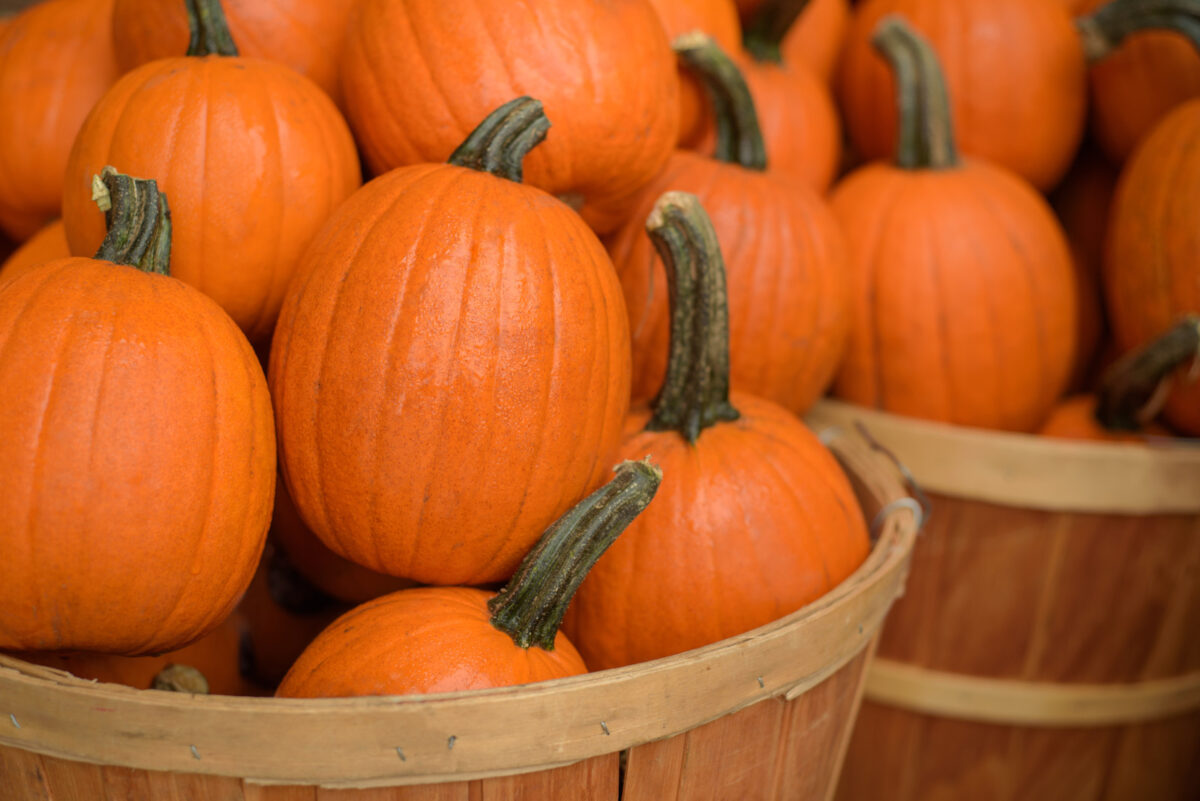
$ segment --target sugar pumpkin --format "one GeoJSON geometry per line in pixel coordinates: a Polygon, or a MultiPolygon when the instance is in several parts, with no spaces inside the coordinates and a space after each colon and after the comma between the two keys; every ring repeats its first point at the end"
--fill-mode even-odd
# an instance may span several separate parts
{"type": "Polygon", "coordinates": [[[84,650],[139,655],[175,650],[204,635],[229,616],[250,580],[266,535],[274,486],[275,446],[271,407],[263,374],[245,337],[217,305],[190,286],[165,275],[170,244],[165,202],[154,186],[106,170],[103,182],[112,199],[110,234],[94,259],[75,257],[48,262],[7,283],[0,292],[0,486],[0,609],[0,647],[21,650],[84,650]]]}
{"type": "Polygon", "coordinates": [[[447,163],[403,167],[371,181],[341,206],[304,255],[303,279],[292,283],[271,348],[269,378],[276,406],[283,475],[301,517],[331,550],[374,570],[432,584],[472,584],[503,580],[548,524],[601,478],[629,402],[629,333],[618,281],[604,249],[577,213],[544,191],[521,183],[523,158],[545,136],[550,124],[538,101],[519,97],[489,114],[447,163]]]}

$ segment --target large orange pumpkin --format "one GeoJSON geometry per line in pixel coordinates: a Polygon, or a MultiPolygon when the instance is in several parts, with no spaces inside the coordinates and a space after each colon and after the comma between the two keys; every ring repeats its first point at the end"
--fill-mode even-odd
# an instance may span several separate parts
{"type": "Polygon", "coordinates": [[[499,594],[463,587],[420,588],[400,591],[356,608],[334,622],[306,649],[281,683],[276,695],[283,697],[330,697],[381,694],[416,694],[459,691],[516,685],[582,674],[588,670],[572,643],[558,630],[570,600],[589,569],[654,496],[663,474],[648,462],[627,462],[617,467],[615,476],[549,527],[499,594]]]}
{"type": "MultiPolygon", "coordinates": [[[[354,143],[344,120],[328,97],[307,79],[276,62],[214,54],[227,51],[228,31],[218,27],[206,33],[226,44],[212,54],[202,45],[191,56],[150,62],[125,75],[96,105],[81,129],[70,156],[62,211],[73,255],[92,252],[103,237],[103,218],[91,202],[91,176],[110,163],[127,172],[154,177],[171,198],[176,232],[171,258],[173,274],[217,300],[254,343],[269,338],[286,288],[306,244],[332,211],[360,184],[361,175],[354,143]]],[[[203,16],[192,17],[199,36],[203,16]]]]}
{"type": "Polygon", "coordinates": [[[567,630],[592,670],[616,667],[666,656],[739,634],[789,613],[814,600],[850,575],[869,553],[867,529],[849,483],[834,458],[807,427],[783,407],[748,394],[729,392],[729,353],[723,270],[715,231],[694,195],[671,191],[657,203],[646,225],[662,254],[668,271],[672,310],[670,365],[653,408],[640,407],[629,416],[618,458],[651,453],[667,477],[656,498],[594,567],[575,597],[567,630]]]}
{"type": "Polygon", "coordinates": [[[763,169],[764,152],[753,104],[734,64],[703,38],[681,43],[681,54],[710,80],[720,99],[716,110],[723,118],[716,147],[719,160],[680,150],[631,207],[628,222],[606,242],[619,273],[633,335],[633,399],[647,401],[660,386],[666,370],[670,324],[663,264],[645,234],[644,221],[659,196],[670,189],[696,193],[716,225],[729,274],[729,305],[734,388],[768,398],[798,413],[808,408],[828,387],[844,350],[849,323],[845,244],[840,229],[821,196],[792,177],[763,169]]]}
{"type": "Polygon", "coordinates": [[[341,67],[346,112],[370,169],[377,175],[398,166],[444,161],[482,117],[513,97],[528,95],[541,99],[556,127],[552,136],[529,159],[525,172],[528,183],[569,200],[599,232],[613,229],[625,216],[627,199],[660,171],[676,142],[678,126],[678,82],[675,61],[657,14],[647,0],[543,0],[535,4],[489,4],[456,0],[360,0],[352,13],[341,67]]]}
{"type": "Polygon", "coordinates": [[[395,170],[370,182],[343,204],[307,251],[302,270],[285,303],[270,355],[270,382],[276,406],[283,472],[292,498],[306,523],[332,550],[374,570],[433,584],[482,583],[506,578],[547,525],[601,479],[629,403],[629,329],[615,272],[599,241],[574,211],[542,190],[520,184],[522,159],[550,127],[539,103],[524,97],[504,105],[480,124],[447,164],[424,164],[395,170]]]}
{"type": "Polygon", "coordinates": [[[166,206],[154,187],[106,171],[104,182],[112,197],[112,233],[94,259],[70,258],[45,263],[0,289],[0,499],[0,647],[24,650],[87,650],[139,655],[175,650],[207,633],[228,617],[250,580],[266,536],[275,478],[275,448],[270,401],[261,368],[244,336],[214,302],[181,281],[124,264],[143,264],[148,271],[165,271],[170,232],[162,226],[166,206]],[[140,222],[157,225],[153,235],[132,236],[140,222]]]}
{"type": "Polygon", "coordinates": [[[109,29],[113,0],[46,0],[13,17],[0,31],[0,229],[21,242],[60,214],[65,173],[69,151],[87,113],[119,76],[109,29]]]}
{"type": "Polygon", "coordinates": [[[835,384],[835,393],[853,402],[902,414],[967,425],[1031,432],[1041,423],[1065,387],[1075,351],[1077,301],[1069,251],[1063,233],[1046,201],[1016,175],[982,160],[961,160],[957,154],[942,77],[931,48],[898,17],[884,19],[875,39],[901,77],[899,105],[902,109],[896,164],[877,162],[858,169],[835,188],[830,200],[850,243],[854,311],[849,347],[835,384]]]}
{"type": "Polygon", "coordinates": [[[0,265],[0,284],[7,283],[44,262],[68,257],[70,254],[66,239],[64,224],[61,219],[50,223],[25,242],[0,265]]]}
{"type": "MultiPolygon", "coordinates": [[[[1139,145],[1122,172],[1112,206],[1104,270],[1105,298],[1117,347],[1124,353],[1142,345],[1173,325],[1182,314],[1200,312],[1200,100],[1192,100],[1173,110],[1139,145]]],[[[1167,422],[1191,435],[1200,437],[1200,383],[1184,375],[1172,391],[1164,411],[1167,422]]]]}
{"type": "MultiPolygon", "coordinates": [[[[210,0],[216,8],[222,6],[229,28],[242,56],[269,59],[290,67],[314,81],[337,102],[340,96],[338,62],[352,0],[210,0]]],[[[115,0],[112,15],[112,35],[122,72],[153,60],[176,57],[187,50],[189,38],[189,28],[185,2],[178,0],[115,0]]]]}

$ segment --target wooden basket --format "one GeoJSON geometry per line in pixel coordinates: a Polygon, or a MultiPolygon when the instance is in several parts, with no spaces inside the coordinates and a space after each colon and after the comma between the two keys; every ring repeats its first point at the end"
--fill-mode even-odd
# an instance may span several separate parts
{"type": "Polygon", "coordinates": [[[423,696],[307,700],[188,696],[83,681],[57,671],[0,656],[0,795],[6,801],[124,801],[129,798],[284,801],[418,799],[425,801],[530,799],[657,801],[665,799],[830,799],[860,698],[863,674],[884,616],[902,591],[918,522],[895,464],[860,440],[844,436],[831,444],[856,486],[868,520],[875,519],[879,538],[865,565],[831,593],[794,614],[741,636],[670,658],[563,680],[496,690],[423,696]]]}
{"type": "Polygon", "coordinates": [[[908,595],[892,610],[867,682],[865,699],[837,796],[844,801],[1035,801],[1200,800],[1200,448],[1193,443],[1139,445],[1073,442],[947,426],[824,401],[810,416],[810,424],[850,427],[859,422],[900,459],[930,496],[933,512],[914,552],[908,595]]]}

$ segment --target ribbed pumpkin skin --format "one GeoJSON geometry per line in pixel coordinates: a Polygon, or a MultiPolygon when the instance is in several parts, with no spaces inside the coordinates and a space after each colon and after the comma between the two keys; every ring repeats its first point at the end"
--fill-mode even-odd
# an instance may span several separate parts
{"type": "Polygon", "coordinates": [[[729,308],[732,387],[770,399],[800,414],[828,388],[843,352],[849,327],[849,286],[846,247],[839,227],[823,200],[813,191],[784,176],[748,170],[691,153],[679,152],[631,210],[630,221],[607,243],[624,292],[633,340],[633,399],[648,400],[659,390],[666,370],[669,334],[668,292],[665,272],[643,225],[656,199],[669,189],[695,193],[711,218],[725,259],[729,308]]]}
{"type": "Polygon", "coordinates": [[[736,392],[730,398],[742,417],[704,430],[693,446],[675,432],[645,432],[649,409],[629,415],[619,459],[651,454],[666,478],[651,504],[639,515],[590,572],[573,601],[565,629],[592,671],[671,655],[745,632],[785,615],[816,599],[852,573],[864,560],[869,550],[866,526],[850,486],[831,454],[803,424],[779,405],[736,392]]]}
{"type": "Polygon", "coordinates": [[[553,651],[516,646],[510,636],[491,625],[487,602],[495,593],[472,588],[444,587],[404,590],[357,607],[336,620],[307,648],[284,678],[275,694],[279,697],[342,697],[346,696],[437,693],[518,685],[587,673],[587,667],[567,638],[559,632],[553,651]]]}
{"type": "Polygon", "coordinates": [[[1085,60],[1080,39],[1069,15],[1060,3],[1043,0],[1006,0],[1000,3],[971,0],[869,0],[858,7],[849,29],[839,78],[838,95],[849,137],[866,161],[889,157],[894,153],[896,130],[896,102],[890,70],[869,42],[878,21],[886,14],[902,13],[935,49],[942,65],[952,103],[956,139],[962,152],[1008,167],[1044,191],[1054,186],[1068,169],[1084,132],[1087,93],[1085,60]]]}
{"type": "Polygon", "coordinates": [[[7,283],[45,262],[66,257],[70,255],[66,240],[64,224],[61,219],[48,224],[14,251],[0,266],[0,285],[7,283]]]}
{"type": "MultiPolygon", "coordinates": [[[[241,56],[267,59],[281,63],[310,78],[335,100],[339,100],[338,62],[352,0],[221,0],[231,33],[241,56]]],[[[115,0],[112,19],[112,36],[121,70],[125,72],[153,60],[183,56],[188,48],[188,23],[184,3],[159,0],[115,0]]]]}
{"type": "Polygon", "coordinates": [[[72,254],[93,254],[104,236],[104,217],[91,199],[91,178],[109,163],[130,174],[154,178],[169,198],[174,228],[171,255],[172,274],[214,298],[256,343],[271,334],[285,290],[305,246],[336,206],[359,186],[361,174],[352,136],[334,105],[314,84],[286,67],[260,59],[210,57],[161,60],[144,65],[122,77],[89,115],[70,155],[63,214],[72,254]]]}
{"type": "MultiPolygon", "coordinates": [[[[1186,103],[1170,113],[1138,147],[1121,174],[1111,212],[1104,271],[1104,290],[1114,337],[1123,354],[1169,329],[1183,313],[1200,311],[1200,113],[1200,100],[1186,103]]],[[[1200,437],[1200,382],[1175,383],[1164,411],[1167,421],[1187,434],[1200,437]]]]}
{"type": "Polygon", "coordinates": [[[375,179],[348,200],[310,247],[282,312],[270,359],[270,383],[275,401],[283,470],[291,496],[306,523],[334,551],[373,570],[435,584],[477,584],[506,578],[546,527],[600,482],[617,441],[629,398],[629,334],[617,278],[600,243],[573,210],[539,190],[472,170],[446,165],[416,165],[375,179]]]}
{"type": "Polygon", "coordinates": [[[544,0],[531,4],[483,4],[461,0],[361,0],[351,13],[342,65],[342,83],[347,114],[368,165],[376,175],[398,166],[445,161],[476,125],[495,108],[523,94],[539,99],[553,127],[545,142],[525,159],[525,182],[556,195],[567,195],[597,231],[613,230],[624,218],[627,199],[661,170],[676,141],[678,125],[678,83],[675,57],[649,0],[544,0]]]}
{"type": "Polygon", "coordinates": [[[28,238],[60,213],[64,176],[71,146],[88,112],[119,76],[109,30],[112,0],[48,0],[24,11],[0,28],[0,228],[19,242],[28,238]]]}
{"type": "Polygon", "coordinates": [[[0,290],[0,484],[0,604],[0,647],[24,650],[90,650],[137,655],[175,650],[211,630],[229,615],[251,579],[266,536],[274,488],[275,444],[267,385],[248,342],[213,302],[181,282],[104,262],[71,258],[47,263],[0,290]]]}
{"type": "Polygon", "coordinates": [[[905,415],[985,428],[1032,431],[1041,423],[1064,388],[1075,355],[1076,293],[1068,245],[1046,201],[1011,173],[982,162],[968,162],[958,169],[908,171],[879,163],[862,168],[835,187],[830,203],[849,241],[853,311],[849,347],[835,383],[835,393],[852,402],[905,415]]]}

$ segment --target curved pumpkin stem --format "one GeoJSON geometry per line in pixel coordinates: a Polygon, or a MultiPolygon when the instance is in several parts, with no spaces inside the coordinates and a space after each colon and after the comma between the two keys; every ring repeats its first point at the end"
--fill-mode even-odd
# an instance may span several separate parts
{"type": "Polygon", "coordinates": [[[232,57],[238,56],[239,52],[232,37],[220,0],[184,0],[188,16],[190,37],[186,56],[201,56],[214,55],[232,57]]]}
{"type": "Polygon", "coordinates": [[[892,66],[896,85],[898,112],[898,133],[896,164],[904,169],[951,169],[960,164],[954,138],[952,117],[943,73],[932,47],[900,15],[889,15],[880,20],[871,41],[892,66]]]}
{"type": "Polygon", "coordinates": [[[449,164],[485,172],[520,183],[523,178],[523,160],[533,148],[543,141],[551,125],[545,114],[540,101],[527,96],[522,96],[506,103],[491,113],[471,133],[449,158],[449,164]]]}
{"type": "Polygon", "coordinates": [[[1126,355],[1111,366],[1101,379],[1095,416],[1102,426],[1111,430],[1140,430],[1161,411],[1170,387],[1172,377],[1176,370],[1190,363],[1200,368],[1200,315],[1189,314],[1165,333],[1142,348],[1126,355]]]}
{"type": "Polygon", "coordinates": [[[781,44],[799,17],[809,4],[811,0],[768,0],[755,13],[745,27],[743,34],[743,46],[759,62],[782,63],[781,44]]]}
{"type": "Polygon", "coordinates": [[[1089,15],[1075,20],[1089,63],[1102,60],[1116,50],[1127,36],[1142,30],[1159,29],[1179,33],[1188,39],[1200,51],[1200,0],[1114,0],[1089,15]]]}
{"type": "Polygon", "coordinates": [[[607,549],[653,498],[661,481],[662,471],[647,461],[624,461],[615,468],[615,477],[579,503],[548,528],[517,569],[513,577],[488,603],[492,625],[510,635],[519,647],[528,648],[535,645],[549,651],[554,649],[555,638],[569,604],[586,575],[607,549]]]}
{"type": "Polygon", "coordinates": [[[736,420],[740,415],[729,401],[730,386],[728,316],[724,263],[711,221],[695,196],[681,192],[667,192],[659,199],[647,221],[647,229],[665,266],[671,311],[669,355],[666,376],[654,404],[654,412],[645,429],[655,431],[676,430],[690,443],[694,443],[704,429],[719,422],[736,420]]]}
{"type": "Polygon", "coordinates": [[[152,684],[152,689],[195,694],[209,694],[210,690],[206,677],[197,669],[188,665],[176,664],[169,664],[154,677],[152,684]]]}
{"type": "Polygon", "coordinates": [[[765,170],[767,162],[766,150],[753,100],[741,71],[728,55],[724,53],[712,38],[699,31],[678,36],[673,43],[674,52],[698,77],[704,85],[712,102],[716,132],[715,158],[724,162],[737,164],[748,169],[765,170]]]}
{"type": "Polygon", "coordinates": [[[139,268],[145,272],[168,275],[171,241],[171,222],[166,196],[158,190],[156,182],[152,179],[136,179],[118,172],[112,166],[106,166],[99,175],[93,177],[93,198],[106,216],[107,234],[94,258],[139,268]]]}

